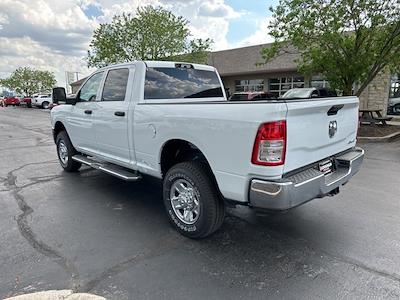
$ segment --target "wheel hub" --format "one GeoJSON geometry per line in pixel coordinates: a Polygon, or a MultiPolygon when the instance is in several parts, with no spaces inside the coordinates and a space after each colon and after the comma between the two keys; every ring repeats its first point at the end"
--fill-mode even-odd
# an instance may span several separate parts
{"type": "Polygon", "coordinates": [[[171,188],[170,195],[171,205],[175,213],[179,220],[186,224],[190,225],[195,223],[199,217],[200,207],[199,195],[195,191],[193,185],[184,179],[179,179],[173,183],[171,188]]]}
{"type": "Polygon", "coordinates": [[[62,139],[59,143],[58,147],[59,157],[62,163],[65,165],[68,163],[68,150],[63,140],[62,139]]]}

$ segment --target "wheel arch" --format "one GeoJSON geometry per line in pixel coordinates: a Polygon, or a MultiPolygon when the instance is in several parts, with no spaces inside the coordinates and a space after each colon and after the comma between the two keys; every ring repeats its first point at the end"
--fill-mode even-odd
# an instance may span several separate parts
{"type": "Polygon", "coordinates": [[[191,160],[202,160],[210,166],[209,162],[204,154],[197,145],[193,144],[193,143],[183,139],[170,139],[163,144],[160,151],[159,160],[162,176],[164,177],[165,175],[172,166],[180,162],[191,160]]]}
{"type": "Polygon", "coordinates": [[[212,168],[210,163],[205,154],[198,146],[191,142],[187,140],[183,139],[170,139],[164,143],[161,149],[159,159],[161,174],[162,178],[164,178],[169,169],[178,163],[188,161],[192,161],[196,160],[204,162],[208,169],[211,175],[220,196],[224,199],[219,187],[218,181],[212,168]]]}
{"type": "Polygon", "coordinates": [[[57,135],[62,131],[68,132],[67,131],[64,125],[61,121],[56,121],[55,126],[54,124],[53,135],[54,142],[56,142],[57,135]]]}

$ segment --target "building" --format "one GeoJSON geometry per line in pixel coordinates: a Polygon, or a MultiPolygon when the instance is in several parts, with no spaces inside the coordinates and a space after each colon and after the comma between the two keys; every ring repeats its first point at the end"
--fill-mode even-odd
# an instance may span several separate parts
{"type": "MultiPolygon", "coordinates": [[[[217,68],[220,74],[226,88],[229,88],[230,93],[248,91],[268,91],[279,97],[288,90],[292,88],[301,87],[328,87],[329,83],[320,76],[317,75],[309,77],[304,76],[298,72],[297,67],[296,60],[300,58],[299,53],[294,49],[289,49],[266,64],[264,64],[260,53],[263,47],[267,47],[271,44],[265,44],[228,50],[218,51],[210,53],[209,60],[209,64],[217,68]]],[[[393,76],[388,72],[382,72],[373,80],[363,92],[360,97],[360,108],[381,108],[386,114],[389,96],[394,97],[399,93],[400,76],[393,76]]]]}
{"type": "Polygon", "coordinates": [[[70,84],[71,88],[71,93],[74,94],[76,93],[84,81],[85,81],[87,77],[83,77],[85,78],[82,78],[74,82],[73,82],[70,84]]]}
{"type": "MultiPolygon", "coordinates": [[[[208,64],[216,67],[220,74],[226,88],[228,88],[230,93],[249,91],[267,91],[279,96],[283,95],[286,91],[292,88],[311,87],[328,87],[329,83],[320,76],[316,75],[310,77],[306,77],[299,73],[297,67],[296,60],[300,58],[299,53],[293,48],[286,49],[283,54],[278,56],[266,64],[264,64],[260,53],[263,47],[267,47],[272,44],[259,45],[227,50],[211,52],[208,59],[208,64]]],[[[360,108],[380,108],[386,114],[389,95],[394,98],[400,91],[400,76],[393,76],[388,72],[381,72],[369,85],[363,92],[360,97],[360,108]]],[[[71,84],[72,89],[72,93],[76,93],[79,87],[85,79],[85,77],[71,84]]]]}

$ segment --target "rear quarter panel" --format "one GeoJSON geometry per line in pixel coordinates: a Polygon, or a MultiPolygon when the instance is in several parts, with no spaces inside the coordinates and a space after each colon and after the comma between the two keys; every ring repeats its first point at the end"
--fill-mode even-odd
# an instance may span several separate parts
{"type": "Polygon", "coordinates": [[[139,171],[161,178],[160,161],[162,149],[165,143],[173,139],[180,139],[190,142],[202,151],[208,161],[215,176],[220,190],[226,198],[239,201],[247,201],[247,190],[249,178],[253,177],[270,178],[279,178],[282,174],[282,166],[272,167],[256,166],[251,163],[251,157],[254,141],[260,123],[285,119],[286,107],[285,103],[266,103],[230,102],[224,101],[224,103],[180,103],[176,104],[160,103],[139,103],[136,107],[134,113],[134,127],[135,149],[137,164],[139,171]]]}

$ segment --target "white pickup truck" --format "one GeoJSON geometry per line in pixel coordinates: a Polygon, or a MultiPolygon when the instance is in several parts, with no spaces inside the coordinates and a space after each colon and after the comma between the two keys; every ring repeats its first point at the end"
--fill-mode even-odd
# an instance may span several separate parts
{"type": "Polygon", "coordinates": [[[228,101],[220,78],[215,68],[203,65],[171,62],[138,61],[101,68],[93,73],[84,83],[74,98],[66,98],[64,88],[54,88],[53,93],[54,102],[67,102],[51,110],[51,121],[60,164],[67,171],[76,171],[84,164],[126,180],[139,180],[144,174],[163,179],[163,197],[168,217],[175,228],[181,233],[191,238],[203,238],[215,232],[223,223],[226,206],[239,204],[259,209],[286,210],[305,203],[311,199],[337,194],[339,190],[361,167],[364,151],[355,146],[358,124],[358,98],[352,97],[272,100],[251,102],[247,101],[228,101]]]}
{"type": "Polygon", "coordinates": [[[31,100],[31,104],[36,107],[40,107],[44,109],[48,109],[52,103],[52,94],[50,93],[46,94],[35,94],[33,95],[31,100]]]}

